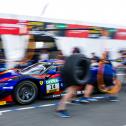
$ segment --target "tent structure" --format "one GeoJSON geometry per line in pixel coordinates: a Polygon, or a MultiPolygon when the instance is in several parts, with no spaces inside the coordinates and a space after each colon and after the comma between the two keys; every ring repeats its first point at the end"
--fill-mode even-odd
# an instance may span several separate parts
{"type": "Polygon", "coordinates": [[[126,27],[126,13],[125,15],[126,10],[125,6],[126,1],[124,0],[1,0],[0,3],[1,7],[0,9],[0,13],[7,14],[25,15],[28,16],[34,16],[42,18],[64,19],[67,20],[81,21],[86,23],[102,25],[108,25],[112,27],[121,27],[126,27]]]}
{"type": "MultiPolygon", "coordinates": [[[[73,47],[78,46],[83,47],[84,53],[87,53],[88,56],[92,50],[99,54],[106,48],[108,48],[114,52],[113,55],[114,57],[117,53],[117,50],[121,48],[126,46],[124,42],[126,39],[126,20],[125,9],[125,5],[126,0],[5,0],[1,0],[0,3],[1,7],[0,8],[0,16],[1,38],[5,51],[8,64],[8,67],[12,67],[13,65],[13,61],[22,59],[24,57],[26,48],[28,45],[29,40],[29,36],[12,35],[9,33],[7,34],[2,32],[9,32],[11,29],[14,33],[12,34],[27,34],[27,29],[24,24],[31,21],[37,21],[44,22],[45,28],[49,29],[57,26],[61,28],[68,24],[68,28],[78,28],[78,23],[83,29],[82,25],[87,26],[106,27],[110,38],[105,39],[101,38],[97,39],[92,39],[92,37],[100,37],[101,32],[97,33],[97,30],[92,31],[88,32],[83,31],[83,32],[77,31],[79,32],[64,32],[64,37],[56,35],[59,46],[63,48],[65,56],[71,53],[70,51],[73,47]],[[67,42],[67,46],[64,46],[64,42],[67,42]],[[20,18],[20,25],[17,23],[20,18]],[[49,22],[54,22],[50,25],[49,22]],[[10,19],[17,19],[13,21],[10,19]],[[63,25],[59,24],[63,22],[63,25]],[[15,29],[17,30],[13,30],[13,26],[15,29]],[[93,48],[87,48],[91,46],[93,48]],[[118,43],[116,40],[118,38],[118,43]],[[11,64],[12,66],[9,66],[11,64]],[[9,18],[9,23],[8,21],[9,18]],[[115,33],[113,34],[110,33],[115,33]],[[116,41],[116,45],[115,42],[116,41]]],[[[45,35],[43,39],[48,39],[45,35]]],[[[51,37],[49,41],[53,41],[51,37]]]]}

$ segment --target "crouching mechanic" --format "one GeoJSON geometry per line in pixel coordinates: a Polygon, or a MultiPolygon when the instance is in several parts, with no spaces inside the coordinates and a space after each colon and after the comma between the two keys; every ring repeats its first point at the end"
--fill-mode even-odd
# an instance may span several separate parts
{"type": "Polygon", "coordinates": [[[116,74],[116,72],[113,66],[112,67],[112,63],[108,60],[107,61],[106,55],[107,57],[107,52],[104,52],[102,57],[99,63],[92,66],[91,65],[91,70],[90,74],[91,72],[90,78],[88,82],[85,87],[84,96],[77,101],[81,102],[85,102],[96,101],[98,100],[96,98],[92,98],[91,96],[94,91],[94,89],[97,90],[106,94],[105,96],[107,97],[104,97],[108,100],[113,101],[118,101],[117,96],[117,95],[119,92],[121,88],[121,82],[117,79],[116,74]]]}

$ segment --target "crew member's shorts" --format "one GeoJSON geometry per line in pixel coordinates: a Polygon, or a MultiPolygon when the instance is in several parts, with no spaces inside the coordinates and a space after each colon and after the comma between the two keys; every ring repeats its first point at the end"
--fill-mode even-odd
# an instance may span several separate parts
{"type": "MultiPolygon", "coordinates": [[[[104,83],[107,87],[112,86],[114,85],[113,81],[113,77],[114,79],[116,77],[116,73],[112,66],[113,65],[105,64],[104,69],[103,77],[104,83]]],[[[90,78],[88,82],[86,83],[92,85],[96,87],[98,86],[98,71],[91,71],[90,78]]]]}

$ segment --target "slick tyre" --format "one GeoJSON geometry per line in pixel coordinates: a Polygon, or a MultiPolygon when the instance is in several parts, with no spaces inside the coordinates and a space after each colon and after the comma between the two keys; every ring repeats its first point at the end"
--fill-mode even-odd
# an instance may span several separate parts
{"type": "Polygon", "coordinates": [[[14,99],[16,103],[24,105],[32,103],[37,97],[38,93],[38,89],[35,83],[31,81],[27,80],[25,81],[23,81],[18,84],[15,88],[13,94],[14,99]]]}
{"type": "Polygon", "coordinates": [[[73,85],[85,85],[89,79],[90,73],[90,60],[83,55],[81,54],[76,54],[72,55],[66,59],[64,66],[61,73],[63,79],[66,87],[73,85]]]}

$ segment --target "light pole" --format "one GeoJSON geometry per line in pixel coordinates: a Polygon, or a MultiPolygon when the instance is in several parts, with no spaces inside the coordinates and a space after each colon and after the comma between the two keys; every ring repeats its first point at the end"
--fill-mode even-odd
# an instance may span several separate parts
{"type": "Polygon", "coordinates": [[[49,6],[49,2],[45,4],[41,12],[40,16],[43,16],[45,12],[46,11],[48,6],[49,6]]]}

